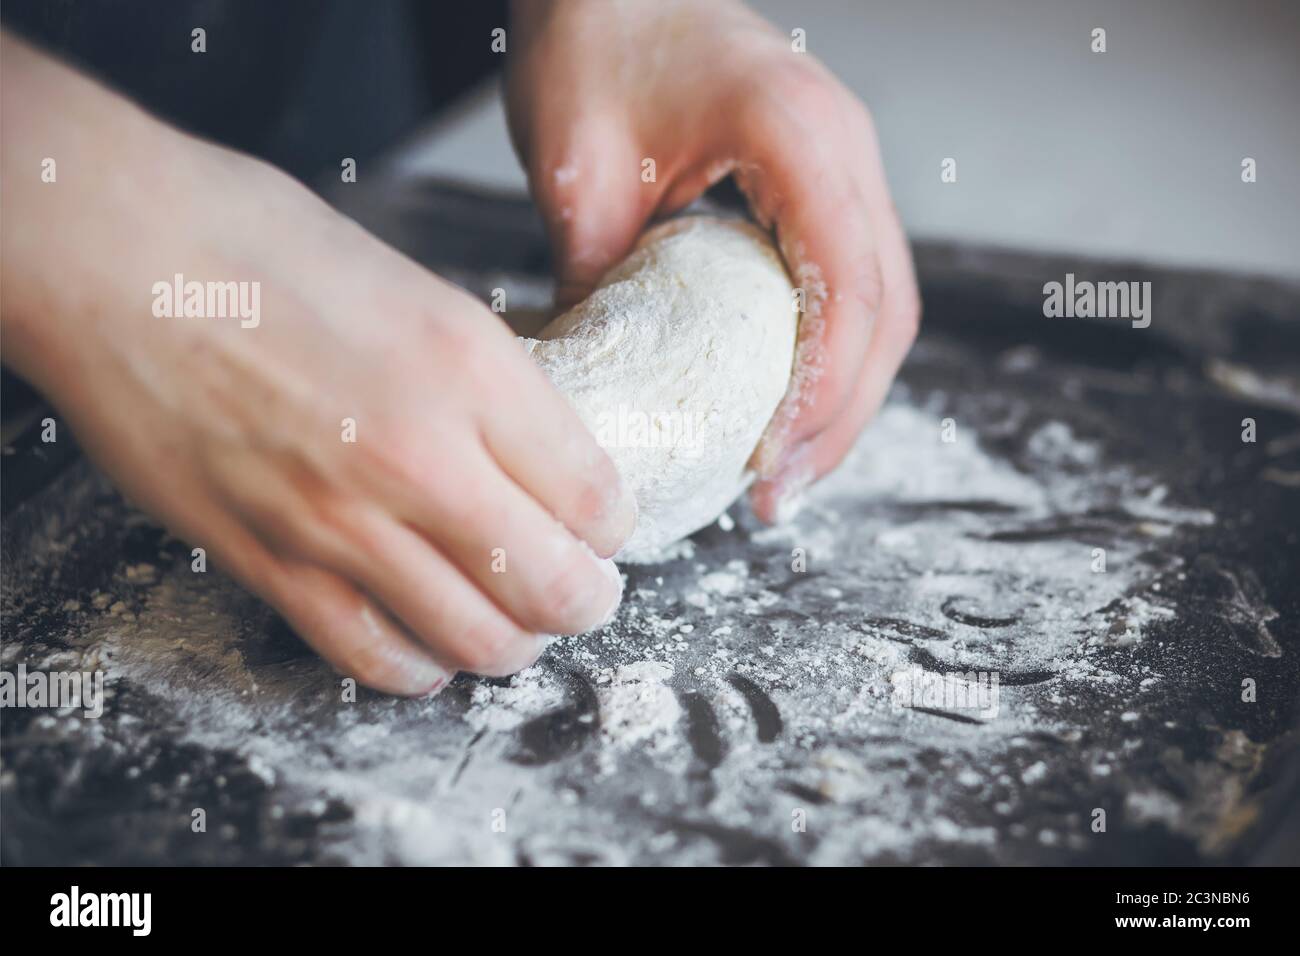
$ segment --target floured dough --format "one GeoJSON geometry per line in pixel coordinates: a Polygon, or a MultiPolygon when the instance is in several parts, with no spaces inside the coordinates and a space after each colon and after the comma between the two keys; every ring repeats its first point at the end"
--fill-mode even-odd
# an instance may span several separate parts
{"type": "Polygon", "coordinates": [[[714,521],[744,490],[752,478],[745,466],[788,385],[792,368],[797,321],[792,285],[780,257],[765,234],[747,223],[701,217],[673,220],[648,232],[624,262],[606,274],[591,296],[541,330],[539,339],[523,339],[534,359],[566,396],[617,466],[636,498],[639,509],[637,529],[616,558],[634,561],[652,559],[658,550],[714,521]]]}

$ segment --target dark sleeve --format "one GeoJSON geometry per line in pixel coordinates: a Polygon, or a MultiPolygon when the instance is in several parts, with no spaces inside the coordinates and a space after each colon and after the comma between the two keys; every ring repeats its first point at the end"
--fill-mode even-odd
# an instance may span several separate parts
{"type": "Polygon", "coordinates": [[[421,120],[453,101],[501,65],[501,57],[490,50],[492,28],[506,25],[506,0],[438,2],[431,0],[66,0],[6,0],[0,8],[4,26],[87,71],[167,121],[202,136],[267,159],[308,182],[347,156],[363,161],[390,146],[421,120]],[[206,53],[192,51],[192,30],[205,29],[206,53]]]}

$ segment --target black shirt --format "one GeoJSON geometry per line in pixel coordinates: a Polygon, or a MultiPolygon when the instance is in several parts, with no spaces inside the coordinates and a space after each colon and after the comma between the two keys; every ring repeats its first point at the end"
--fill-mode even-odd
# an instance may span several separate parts
{"type": "Polygon", "coordinates": [[[506,26],[505,0],[189,0],[6,0],[0,8],[2,23],[46,50],[81,67],[174,125],[265,158],[308,182],[348,156],[361,161],[389,145],[419,121],[455,98],[501,64],[501,56],[491,52],[492,29],[506,26]],[[193,52],[192,30],[204,29],[206,52],[193,52]]]}

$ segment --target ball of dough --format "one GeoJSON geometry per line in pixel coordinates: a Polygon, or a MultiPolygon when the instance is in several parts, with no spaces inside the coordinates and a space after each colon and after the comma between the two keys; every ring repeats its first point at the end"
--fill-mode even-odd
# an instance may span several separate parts
{"type": "Polygon", "coordinates": [[[790,381],[798,319],[791,282],[782,260],[766,235],[748,223],[703,217],[672,220],[648,232],[628,258],[605,275],[590,297],[540,330],[539,339],[523,339],[536,362],[565,395],[613,461],[637,499],[638,525],[616,559],[651,561],[663,547],[713,522],[744,490],[753,478],[746,465],[790,381]]]}

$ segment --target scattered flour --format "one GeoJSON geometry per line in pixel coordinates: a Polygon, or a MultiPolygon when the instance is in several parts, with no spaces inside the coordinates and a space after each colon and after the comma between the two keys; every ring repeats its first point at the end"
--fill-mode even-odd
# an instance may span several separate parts
{"type": "Polygon", "coordinates": [[[663,741],[666,733],[676,725],[681,713],[681,708],[672,690],[667,684],[673,673],[672,666],[660,662],[645,660],[602,670],[597,677],[602,733],[606,740],[621,748],[628,748],[650,741],[663,741]]]}
{"type": "MultiPolygon", "coordinates": [[[[713,859],[711,849],[631,814],[695,816],[789,841],[790,810],[813,793],[834,832],[800,857],[823,864],[921,852],[934,843],[987,848],[999,832],[955,815],[953,794],[994,793],[989,810],[1007,818],[1022,813],[1027,792],[1051,784],[1057,772],[1049,762],[1024,759],[1027,733],[1070,733],[1053,716],[1083,685],[1108,703],[1103,713],[1118,723],[1162,677],[1158,670],[1126,675],[1107,668],[1105,654],[1133,643],[1178,613],[1156,586],[1168,568],[1137,560],[1183,526],[1201,527],[1214,517],[1170,504],[1163,488],[1107,465],[1100,449],[1058,422],[1039,427],[1025,441],[1026,454],[1054,476],[1048,482],[985,450],[973,429],[958,427],[956,443],[940,442],[941,407],[911,404],[905,399],[888,405],[840,470],[810,491],[808,507],[789,525],[760,530],[742,508],[732,533],[683,542],[655,568],[629,568],[628,597],[614,623],[590,635],[558,639],[537,665],[507,681],[458,681],[438,699],[400,702],[372,695],[343,704],[338,678],[316,659],[268,642],[269,618],[260,604],[219,577],[135,562],[112,582],[63,605],[75,622],[75,654],[106,669],[111,683],[145,688],[191,743],[239,754],[288,806],[345,800],[356,815],[348,856],[358,862],[509,862],[535,860],[713,859]],[[1002,686],[998,715],[976,725],[892,707],[890,678],[919,657],[928,672],[954,668],[1030,676],[1002,686]],[[527,723],[572,704],[572,675],[590,682],[600,724],[585,747],[538,766],[517,763],[516,738],[527,723]],[[1093,533],[1107,539],[1107,573],[1091,572],[1093,533]],[[696,761],[714,759],[707,802],[700,797],[696,761]],[[708,705],[715,728],[686,712],[684,693],[708,705]],[[780,729],[759,726],[766,704],[779,713],[780,729]],[[489,826],[495,809],[511,821],[504,835],[489,826]],[[1090,526],[1089,510],[1118,516],[1090,526]],[[806,558],[806,571],[791,569],[795,550],[806,558]]],[[[1142,740],[1080,756],[1080,766],[1098,779],[1121,773],[1142,740]]],[[[1133,796],[1133,812],[1168,818],[1159,796],[1133,796]]],[[[1025,830],[1029,837],[1066,832],[1054,824],[1025,830]]]]}

